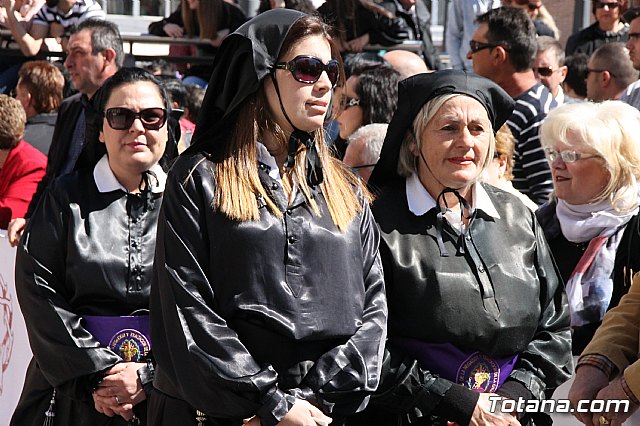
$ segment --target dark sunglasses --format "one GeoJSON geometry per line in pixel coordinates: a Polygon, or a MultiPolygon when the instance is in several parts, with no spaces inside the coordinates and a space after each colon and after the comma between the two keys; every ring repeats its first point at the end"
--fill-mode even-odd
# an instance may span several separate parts
{"type": "Polygon", "coordinates": [[[470,40],[469,44],[471,52],[475,53],[484,49],[493,48],[497,47],[498,45],[499,44],[485,43],[474,40],[470,40]]]}
{"type": "Polygon", "coordinates": [[[356,171],[367,168],[374,167],[378,164],[376,163],[372,163],[374,164],[368,164],[356,166],[352,166],[351,169],[354,171],[356,171]]]}
{"type": "Polygon", "coordinates": [[[607,71],[608,71],[611,76],[615,78],[617,77],[612,72],[607,70],[608,69],[597,69],[587,68],[586,73],[586,77],[584,78],[588,78],[589,74],[592,73],[601,73],[607,71]]]}
{"type": "Polygon", "coordinates": [[[613,9],[617,8],[622,4],[618,2],[605,3],[601,1],[595,1],[594,4],[596,9],[603,8],[608,5],[609,9],[613,9]]]}
{"type": "Polygon", "coordinates": [[[516,3],[520,5],[527,5],[528,9],[532,11],[536,10],[542,7],[542,3],[532,3],[528,0],[515,0],[516,3]]]}
{"type": "Polygon", "coordinates": [[[550,67],[535,67],[534,66],[533,71],[541,76],[546,77],[550,77],[556,70],[555,70],[550,67]]]}
{"type": "Polygon", "coordinates": [[[306,84],[313,84],[318,81],[323,71],[325,70],[333,87],[337,84],[339,76],[339,64],[337,60],[331,60],[325,65],[321,59],[314,56],[300,55],[286,63],[282,62],[275,65],[275,69],[282,69],[289,70],[296,81],[306,84]]]}
{"type": "Polygon", "coordinates": [[[136,118],[139,118],[144,128],[148,130],[159,130],[165,123],[167,119],[167,111],[163,108],[148,108],[137,112],[127,108],[119,107],[106,109],[105,117],[110,127],[115,130],[128,130],[134,122],[136,118]]]}

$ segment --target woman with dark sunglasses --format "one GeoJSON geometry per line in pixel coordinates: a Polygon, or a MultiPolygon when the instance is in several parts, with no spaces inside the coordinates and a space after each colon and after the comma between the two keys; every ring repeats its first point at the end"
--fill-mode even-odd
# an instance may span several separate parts
{"type": "Polygon", "coordinates": [[[628,9],[628,4],[627,0],[592,0],[592,12],[595,18],[595,22],[587,27],[571,35],[568,39],[566,45],[565,52],[567,56],[577,53],[583,53],[590,56],[599,47],[606,43],[619,42],[626,42],[628,39],[629,25],[621,19],[623,14],[628,9]]]}
{"type": "Polygon", "coordinates": [[[263,12],[226,38],[218,53],[191,147],[178,158],[169,175],[158,231],[154,284],[151,291],[152,331],[156,364],[155,391],[149,403],[150,423],[157,425],[194,424],[209,425],[279,425],[347,424],[349,416],[365,407],[369,394],[377,388],[386,329],[386,301],[378,251],[378,232],[370,212],[365,188],[329,151],[323,139],[323,126],[332,95],[332,88],[344,78],[339,54],[321,18],[284,8],[263,12]]]}
{"type": "Polygon", "coordinates": [[[395,111],[397,103],[397,90],[400,74],[388,65],[375,65],[355,72],[348,78],[342,91],[343,97],[343,111],[337,116],[340,132],[340,138],[347,140],[349,136],[362,126],[374,123],[389,123],[395,111]]]}
{"type": "Polygon", "coordinates": [[[164,168],[177,151],[172,127],[168,123],[170,104],[161,83],[147,71],[125,67],[106,81],[93,100],[96,113],[87,117],[87,144],[81,156],[84,167],[54,182],[34,213],[18,248],[16,267],[16,287],[34,357],[29,367],[22,395],[10,425],[146,425],[146,397],[153,375],[148,310],[157,221],[166,177],[164,168]]]}

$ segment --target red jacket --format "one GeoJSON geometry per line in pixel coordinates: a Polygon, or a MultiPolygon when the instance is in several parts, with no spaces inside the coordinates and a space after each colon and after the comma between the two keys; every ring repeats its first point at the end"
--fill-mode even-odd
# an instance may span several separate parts
{"type": "Polygon", "coordinates": [[[12,149],[0,171],[0,229],[7,229],[10,219],[24,217],[30,202],[39,182],[44,176],[48,157],[26,142],[21,140],[16,147],[12,149]]]}

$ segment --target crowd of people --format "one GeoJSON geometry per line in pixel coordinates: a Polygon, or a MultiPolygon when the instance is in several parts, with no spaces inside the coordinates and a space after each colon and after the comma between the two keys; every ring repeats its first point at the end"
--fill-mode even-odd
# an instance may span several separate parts
{"type": "Polygon", "coordinates": [[[550,424],[548,413],[495,409],[495,401],[550,399],[559,386],[574,377],[568,399],[623,399],[631,405],[627,412],[574,413],[584,425],[620,425],[640,407],[639,343],[640,201],[640,10],[621,0],[592,0],[594,24],[570,36],[563,48],[558,28],[541,0],[450,0],[445,45],[450,62],[442,62],[430,38],[428,2],[417,0],[328,0],[316,11],[310,1],[262,1],[257,15],[249,20],[237,5],[221,0],[182,0],[172,15],[149,25],[149,34],[200,39],[196,46],[170,52],[201,57],[177,69],[167,61],[128,64],[119,30],[94,0],[0,0],[0,24],[7,27],[23,56],[0,65],[0,93],[0,128],[0,226],[17,249],[16,289],[33,354],[10,426],[83,424],[126,425],[418,425],[529,426],[550,424]],[[62,64],[30,57],[42,50],[44,37],[57,37],[66,55],[62,64]],[[420,40],[420,51],[363,52],[370,44],[393,45],[405,40],[420,40]]]}

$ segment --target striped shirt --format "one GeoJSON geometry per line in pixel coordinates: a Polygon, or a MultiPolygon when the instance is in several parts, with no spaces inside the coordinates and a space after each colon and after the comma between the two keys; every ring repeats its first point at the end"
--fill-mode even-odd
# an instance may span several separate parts
{"type": "Polygon", "coordinates": [[[68,35],[69,30],[74,26],[90,18],[106,19],[106,16],[99,3],[95,0],[77,0],[69,12],[65,14],[59,10],[57,6],[50,7],[45,4],[33,18],[33,23],[46,26],[56,23],[60,24],[64,29],[64,34],[68,35]]]}
{"type": "Polygon", "coordinates": [[[513,186],[528,196],[539,205],[545,203],[553,189],[552,178],[549,165],[541,145],[539,137],[539,127],[549,111],[556,107],[556,103],[547,88],[539,82],[527,91],[515,98],[516,104],[513,112],[507,123],[515,138],[516,142],[514,155],[513,186]]]}

